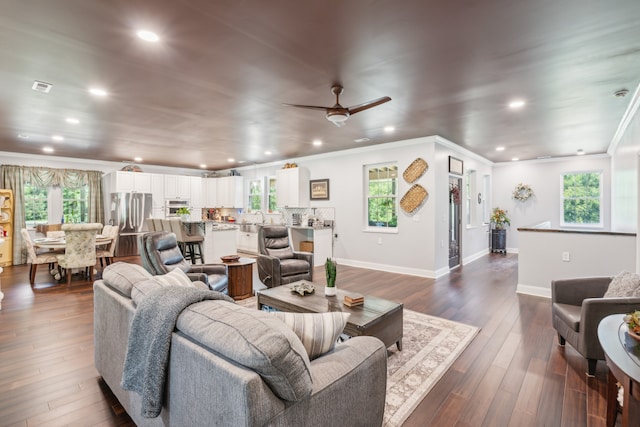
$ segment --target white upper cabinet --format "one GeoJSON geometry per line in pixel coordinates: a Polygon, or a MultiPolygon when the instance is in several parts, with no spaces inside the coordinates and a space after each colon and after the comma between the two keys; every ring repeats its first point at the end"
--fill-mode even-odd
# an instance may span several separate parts
{"type": "Polygon", "coordinates": [[[110,192],[128,192],[151,193],[151,174],[141,172],[119,171],[115,171],[110,174],[110,192]]]}
{"type": "Polygon", "coordinates": [[[203,178],[191,176],[190,179],[190,204],[192,208],[200,209],[206,206],[204,204],[203,189],[203,178]]]}
{"type": "Polygon", "coordinates": [[[152,205],[152,209],[157,210],[164,210],[165,205],[164,184],[164,175],[160,174],[151,174],[151,183],[152,205]]]}
{"type": "Polygon", "coordinates": [[[309,203],[309,172],[304,168],[298,167],[296,168],[281,169],[276,171],[276,199],[278,207],[308,207],[309,203]]]}
{"type": "Polygon", "coordinates": [[[216,207],[223,208],[243,208],[244,192],[243,182],[243,177],[239,176],[228,176],[226,177],[216,178],[217,182],[216,195],[216,207]]]}
{"type": "Polygon", "coordinates": [[[191,181],[189,176],[173,175],[164,175],[164,189],[165,199],[190,199],[191,195],[191,181]]]}
{"type": "Polygon", "coordinates": [[[212,208],[217,207],[217,182],[218,178],[205,178],[204,181],[204,207],[208,208],[212,208]]]}

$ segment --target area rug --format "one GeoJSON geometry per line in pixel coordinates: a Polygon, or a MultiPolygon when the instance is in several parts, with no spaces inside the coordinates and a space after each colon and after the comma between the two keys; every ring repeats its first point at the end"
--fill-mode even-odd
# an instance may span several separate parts
{"type": "MultiPolygon", "coordinates": [[[[384,420],[384,425],[390,427],[400,426],[405,421],[478,333],[480,328],[404,309],[403,316],[403,332],[402,351],[398,351],[396,346],[388,347],[387,387],[384,420]]],[[[245,306],[257,308],[256,296],[239,302],[245,306]]]]}

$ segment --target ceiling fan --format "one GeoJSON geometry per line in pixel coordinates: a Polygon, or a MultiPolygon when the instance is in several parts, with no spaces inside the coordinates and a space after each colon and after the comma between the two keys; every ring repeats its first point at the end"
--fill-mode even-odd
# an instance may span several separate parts
{"type": "Polygon", "coordinates": [[[336,96],[336,102],[334,106],[329,107],[289,104],[282,104],[286,106],[318,110],[322,110],[326,111],[326,118],[331,122],[337,126],[340,127],[346,124],[346,120],[352,115],[365,110],[369,109],[387,102],[391,100],[391,98],[387,96],[383,97],[350,107],[346,108],[342,107],[339,102],[339,97],[343,92],[343,87],[339,85],[333,85],[330,91],[336,96]]]}

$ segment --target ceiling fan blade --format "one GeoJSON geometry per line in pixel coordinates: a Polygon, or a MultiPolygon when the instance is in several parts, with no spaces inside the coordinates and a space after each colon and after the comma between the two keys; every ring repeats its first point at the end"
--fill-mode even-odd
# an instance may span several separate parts
{"type": "Polygon", "coordinates": [[[350,114],[351,115],[369,109],[387,102],[392,100],[387,96],[380,98],[347,108],[350,114]]]}
{"type": "Polygon", "coordinates": [[[316,106],[306,105],[288,104],[284,103],[281,105],[289,107],[294,107],[301,108],[319,110],[326,111],[330,109],[332,107],[326,107],[316,106]]]}

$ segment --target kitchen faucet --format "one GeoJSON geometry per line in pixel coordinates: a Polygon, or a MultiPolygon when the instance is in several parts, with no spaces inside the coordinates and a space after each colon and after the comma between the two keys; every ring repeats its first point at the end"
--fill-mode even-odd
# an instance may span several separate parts
{"type": "Polygon", "coordinates": [[[264,213],[260,210],[258,210],[253,213],[258,214],[260,214],[261,218],[261,224],[265,224],[265,217],[264,213]]]}

